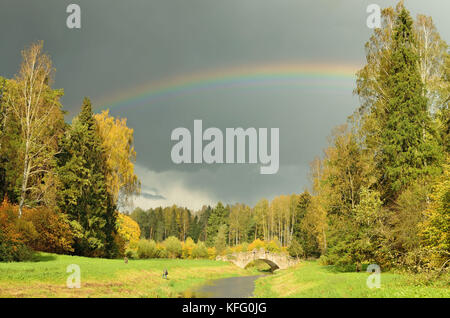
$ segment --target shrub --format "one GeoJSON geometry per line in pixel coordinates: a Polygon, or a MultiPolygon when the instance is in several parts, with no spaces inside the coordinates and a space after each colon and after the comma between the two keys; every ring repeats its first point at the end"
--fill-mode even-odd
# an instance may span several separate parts
{"type": "Polygon", "coordinates": [[[280,252],[281,250],[281,244],[276,237],[275,239],[270,241],[266,246],[265,249],[271,252],[280,252]]]}
{"type": "Polygon", "coordinates": [[[170,258],[177,258],[181,257],[182,253],[182,245],[180,241],[176,237],[172,236],[169,236],[163,243],[164,246],[167,252],[167,256],[170,258]]]}
{"type": "Polygon", "coordinates": [[[212,260],[214,260],[216,258],[217,254],[215,247],[212,247],[208,248],[208,258],[212,260]]]}
{"type": "Polygon", "coordinates": [[[247,252],[248,244],[249,243],[245,243],[243,244],[236,245],[228,248],[231,250],[228,252],[234,253],[247,252]]]}
{"type": "MultiPolygon", "coordinates": [[[[66,220],[64,215],[46,207],[40,207],[33,209],[24,209],[22,218],[26,221],[29,221],[37,232],[37,235],[32,239],[28,239],[28,245],[34,249],[34,250],[61,254],[73,251],[73,237],[70,226],[66,220]]],[[[29,232],[30,228],[26,231],[29,232]]]]}
{"type": "Polygon", "coordinates": [[[298,258],[303,256],[304,254],[303,248],[297,240],[293,239],[291,243],[288,248],[288,252],[290,256],[298,258]]]}
{"type": "Polygon", "coordinates": [[[140,259],[157,258],[159,257],[159,254],[157,246],[155,242],[156,241],[141,239],[137,244],[137,255],[140,259]]]}
{"type": "Polygon", "coordinates": [[[168,257],[168,253],[164,245],[160,243],[158,243],[157,246],[157,251],[159,258],[166,258],[168,257]]]}
{"type": "Polygon", "coordinates": [[[228,247],[225,247],[220,254],[221,255],[229,255],[233,254],[235,250],[234,250],[231,248],[227,246],[228,247]]]}
{"type": "Polygon", "coordinates": [[[257,239],[252,242],[252,243],[248,245],[248,251],[253,251],[255,249],[265,248],[265,244],[264,241],[260,240],[261,239],[257,239]]]}
{"type": "Polygon", "coordinates": [[[33,250],[27,246],[27,243],[32,240],[38,235],[32,223],[18,218],[18,207],[11,204],[5,199],[0,207],[0,261],[5,261],[9,262],[14,261],[22,261],[31,260],[33,256],[33,250]]]}
{"type": "Polygon", "coordinates": [[[188,237],[185,242],[182,243],[182,257],[183,259],[187,259],[192,258],[192,252],[195,246],[195,243],[192,238],[188,237]]]}
{"type": "Polygon", "coordinates": [[[139,258],[138,255],[137,251],[132,249],[129,249],[125,251],[125,256],[129,259],[137,259],[139,258]]]}
{"type": "Polygon", "coordinates": [[[0,262],[5,262],[24,261],[31,260],[34,254],[33,250],[24,244],[20,242],[16,242],[12,240],[6,238],[6,237],[0,229],[0,262]]]}
{"type": "Polygon", "coordinates": [[[208,250],[203,242],[200,241],[193,247],[192,252],[192,258],[196,259],[201,258],[208,258],[208,250]]]}
{"type": "Polygon", "coordinates": [[[326,255],[321,255],[318,260],[318,264],[323,265],[321,266],[325,266],[332,265],[332,261],[330,261],[328,256],[326,255]]]}

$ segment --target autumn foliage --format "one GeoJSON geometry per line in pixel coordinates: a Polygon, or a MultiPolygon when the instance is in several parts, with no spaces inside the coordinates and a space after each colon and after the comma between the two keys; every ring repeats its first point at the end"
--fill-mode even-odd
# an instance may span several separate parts
{"type": "Polygon", "coordinates": [[[125,248],[136,249],[141,233],[139,225],[129,216],[122,213],[118,213],[117,220],[118,229],[118,233],[121,237],[125,243],[125,248]]]}
{"type": "MultiPolygon", "coordinates": [[[[33,251],[39,251],[62,254],[69,254],[74,252],[74,236],[69,222],[64,214],[48,207],[43,206],[34,208],[23,208],[21,217],[19,217],[19,209],[18,205],[11,204],[6,198],[0,206],[0,261],[17,261],[30,259],[33,251]]],[[[138,224],[128,216],[121,213],[117,213],[118,234],[115,236],[116,244],[120,250],[118,254],[122,255],[127,247],[137,249],[140,235],[140,229],[138,224]]]]}
{"type": "Polygon", "coordinates": [[[431,202],[425,212],[426,217],[425,221],[421,224],[421,237],[423,240],[426,247],[431,253],[430,259],[433,265],[442,266],[449,262],[450,250],[450,155],[447,159],[447,162],[444,166],[444,174],[438,178],[434,185],[434,191],[431,197],[431,202]]]}
{"type": "Polygon", "coordinates": [[[2,237],[2,246],[9,245],[12,252],[25,246],[36,251],[41,251],[59,253],[67,253],[73,251],[72,245],[73,243],[72,233],[69,225],[64,218],[62,214],[46,207],[41,207],[32,209],[26,208],[23,209],[21,218],[18,217],[19,207],[10,203],[5,199],[0,207],[0,230],[2,237]]]}
{"type": "Polygon", "coordinates": [[[24,209],[23,214],[23,220],[30,222],[34,227],[38,234],[35,238],[28,243],[28,245],[37,251],[51,252],[63,254],[64,253],[73,252],[73,236],[69,225],[63,215],[47,207],[38,207],[40,208],[28,209],[24,209]]]}
{"type": "Polygon", "coordinates": [[[38,235],[31,222],[23,220],[18,218],[18,206],[11,205],[6,198],[0,206],[0,261],[19,261],[32,259],[32,250],[27,245],[28,242],[36,238],[38,235]]]}

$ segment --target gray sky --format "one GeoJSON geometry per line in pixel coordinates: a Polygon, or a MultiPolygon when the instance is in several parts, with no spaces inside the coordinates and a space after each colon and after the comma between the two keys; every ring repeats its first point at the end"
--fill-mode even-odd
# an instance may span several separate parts
{"type": "MultiPolygon", "coordinates": [[[[366,27],[366,6],[374,2],[382,7],[395,5],[396,1],[322,0],[301,1],[297,0],[89,0],[39,0],[0,0],[0,76],[12,77],[18,70],[21,50],[35,40],[44,40],[44,48],[51,56],[56,69],[55,88],[64,88],[65,94],[62,100],[69,119],[79,111],[83,96],[90,96],[98,112],[104,101],[118,102],[111,110],[112,115],[128,118],[128,125],[134,129],[137,155],[137,172],[143,184],[143,194],[134,204],[143,208],[176,204],[198,209],[202,204],[214,204],[219,200],[228,203],[242,202],[253,204],[262,197],[270,199],[277,195],[302,192],[309,184],[308,176],[309,164],[316,155],[321,155],[332,128],[343,123],[358,106],[358,99],[352,95],[354,79],[339,79],[330,86],[327,81],[273,83],[269,81],[258,85],[233,85],[189,90],[130,103],[135,87],[153,88],[151,84],[204,72],[233,69],[248,65],[313,64],[350,65],[359,66],[364,64],[364,45],[372,31],[366,27]],[[193,119],[202,119],[204,128],[249,127],[280,127],[280,169],[276,175],[259,175],[259,165],[174,165],[170,157],[172,143],[169,136],[174,128],[185,127],[193,131],[193,119]],[[71,2],[81,6],[82,30],[66,29],[66,8],[71,2]],[[126,96],[117,100],[112,96],[126,96]]],[[[406,5],[414,17],[418,13],[431,15],[442,37],[450,42],[449,0],[405,0],[406,5]]]]}

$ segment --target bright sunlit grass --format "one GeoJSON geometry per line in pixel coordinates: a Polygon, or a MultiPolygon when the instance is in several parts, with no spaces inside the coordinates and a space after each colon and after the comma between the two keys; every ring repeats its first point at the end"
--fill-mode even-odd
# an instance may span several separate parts
{"type": "Polygon", "coordinates": [[[370,274],[363,272],[358,273],[354,272],[339,272],[332,266],[322,266],[314,261],[305,261],[293,268],[284,271],[280,271],[275,274],[261,278],[256,281],[256,287],[254,295],[260,297],[359,297],[450,297],[450,287],[448,284],[448,278],[442,278],[439,282],[429,284],[417,283],[413,274],[381,273],[381,288],[369,289],[366,284],[366,280],[370,274]]]}
{"type": "MultiPolygon", "coordinates": [[[[39,253],[37,261],[33,262],[7,263],[0,263],[0,297],[179,297],[184,291],[200,286],[208,280],[234,276],[255,274],[258,266],[246,270],[240,269],[230,263],[208,260],[157,259],[139,260],[129,260],[128,265],[122,260],[117,260],[39,253]],[[78,264],[81,270],[81,289],[69,289],[66,285],[67,278],[70,274],[65,271],[70,264],[78,264]],[[162,270],[168,268],[168,280],[162,279],[162,270]]],[[[416,274],[381,273],[381,289],[369,289],[365,283],[370,273],[341,272],[332,266],[322,266],[314,261],[304,261],[295,267],[287,270],[281,270],[272,275],[265,276],[256,280],[255,297],[450,297],[449,277],[445,276],[436,282],[428,282],[418,279],[416,274]]]]}
{"type": "Polygon", "coordinates": [[[246,274],[247,272],[225,262],[206,260],[159,259],[139,260],[130,260],[126,265],[123,260],[115,260],[40,253],[37,262],[5,263],[0,263],[0,297],[176,297],[184,290],[201,284],[210,279],[220,278],[246,274]],[[66,273],[67,265],[76,264],[80,266],[81,272],[81,289],[70,289],[66,287],[66,281],[70,273],[66,273]],[[168,280],[162,279],[162,272],[166,267],[169,273],[168,280]]]}

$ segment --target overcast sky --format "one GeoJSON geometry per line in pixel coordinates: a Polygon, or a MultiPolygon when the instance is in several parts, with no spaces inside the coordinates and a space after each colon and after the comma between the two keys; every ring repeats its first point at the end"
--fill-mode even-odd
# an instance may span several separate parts
{"type": "MultiPolygon", "coordinates": [[[[0,76],[12,77],[18,70],[21,50],[35,40],[43,40],[45,51],[51,55],[56,71],[54,88],[64,88],[63,106],[68,111],[67,122],[78,112],[84,96],[90,96],[98,112],[105,101],[118,102],[111,109],[112,115],[128,118],[128,125],[134,129],[137,155],[137,173],[143,185],[143,193],[134,203],[143,208],[176,204],[198,209],[204,204],[243,202],[252,205],[263,197],[270,199],[277,195],[303,192],[309,185],[309,164],[325,147],[332,128],[344,122],[358,106],[358,99],[352,95],[354,78],[342,78],[328,86],[326,81],[273,83],[269,81],[258,85],[230,85],[188,90],[175,94],[168,94],[131,103],[126,98],[115,100],[112,96],[133,96],[136,86],[152,89],[151,84],[204,72],[216,73],[220,70],[238,69],[247,65],[272,65],[296,63],[362,66],[364,62],[364,45],[372,31],[366,27],[366,7],[373,2],[383,7],[395,5],[396,1],[324,0],[110,0],[27,0],[0,0],[0,76]],[[193,119],[203,119],[203,127],[251,127],[280,128],[280,169],[275,175],[259,175],[259,164],[209,165],[175,165],[170,158],[172,143],[169,136],[174,128],[185,127],[193,131],[193,119]],[[66,6],[75,2],[81,6],[82,29],[72,31],[66,27],[66,6]]],[[[414,16],[418,13],[431,15],[442,37],[450,42],[450,0],[405,0],[406,6],[414,16]]]]}

